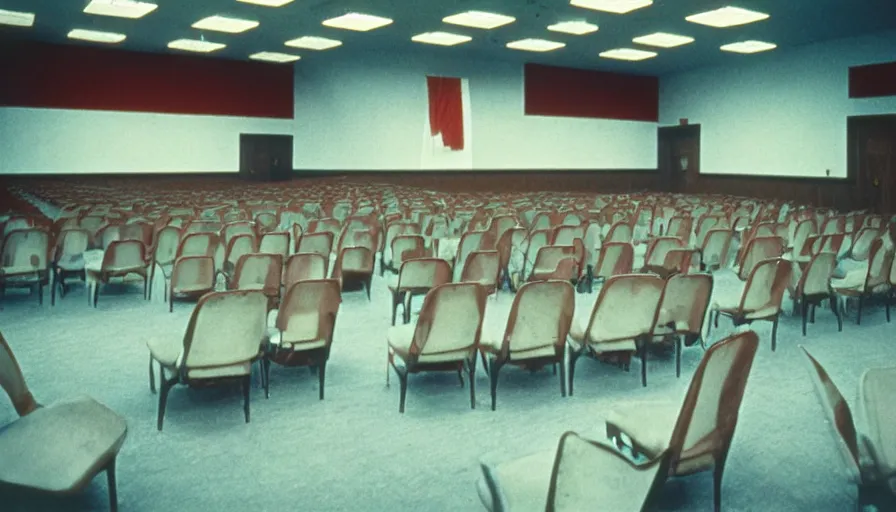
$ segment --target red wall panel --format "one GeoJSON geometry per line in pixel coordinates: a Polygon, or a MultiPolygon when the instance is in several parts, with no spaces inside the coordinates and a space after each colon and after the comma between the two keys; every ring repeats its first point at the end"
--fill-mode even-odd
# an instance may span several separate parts
{"type": "Polygon", "coordinates": [[[293,71],[292,66],[228,60],[188,55],[154,54],[93,47],[16,41],[0,41],[0,59],[3,77],[0,81],[0,106],[143,112],[276,118],[291,119],[294,115],[293,71]]]}
{"type": "Polygon", "coordinates": [[[853,67],[849,68],[849,98],[865,98],[889,96],[896,96],[896,62],[885,63],[853,67]]]}
{"type": "Polygon", "coordinates": [[[531,64],[526,64],[524,71],[524,102],[526,115],[593,118],[658,122],[659,110],[659,82],[658,77],[633,75],[531,64]]]}

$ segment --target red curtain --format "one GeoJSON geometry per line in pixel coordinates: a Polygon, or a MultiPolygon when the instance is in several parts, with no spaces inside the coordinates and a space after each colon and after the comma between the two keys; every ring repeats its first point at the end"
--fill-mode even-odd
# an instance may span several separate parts
{"type": "Polygon", "coordinates": [[[441,134],[444,145],[454,150],[464,150],[464,126],[461,78],[427,77],[427,82],[429,102],[429,114],[431,134],[436,135],[441,134]]]}

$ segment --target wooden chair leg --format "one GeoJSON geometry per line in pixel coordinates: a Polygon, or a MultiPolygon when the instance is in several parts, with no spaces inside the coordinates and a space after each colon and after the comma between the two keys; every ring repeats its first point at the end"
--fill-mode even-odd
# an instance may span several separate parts
{"type": "Polygon", "coordinates": [[[407,388],[407,380],[408,376],[406,371],[396,370],[396,372],[398,375],[400,383],[400,398],[399,411],[402,415],[405,411],[405,407],[407,388]]]}
{"type": "MultiPolygon", "coordinates": [[[[565,365],[562,359],[559,364],[561,395],[561,397],[567,397],[566,384],[567,384],[566,380],[566,376],[565,365]]],[[[556,369],[557,364],[555,364],[556,369]]]]}
{"type": "Polygon", "coordinates": [[[721,512],[721,487],[724,469],[724,458],[720,461],[716,461],[713,472],[713,487],[714,509],[715,512],[721,512]]]}
{"type": "Polygon", "coordinates": [[[577,350],[569,353],[569,369],[568,373],[569,375],[569,381],[568,388],[569,396],[573,396],[574,390],[574,385],[575,365],[577,361],[581,354],[577,350]]]}
{"type": "Polygon", "coordinates": [[[838,306],[837,299],[836,295],[831,295],[830,300],[831,308],[836,317],[838,325],[838,332],[842,332],[842,318],[840,310],[838,306]]]}
{"type": "Polygon", "coordinates": [[[159,402],[157,424],[157,429],[162,432],[165,412],[167,404],[167,400],[170,389],[174,385],[174,380],[168,380],[164,378],[164,371],[160,381],[159,396],[159,402]]]}
{"type": "MultiPolygon", "coordinates": [[[[466,366],[468,367],[468,371],[470,383],[469,382],[470,395],[471,409],[475,409],[475,377],[476,361],[475,356],[471,360],[467,361],[466,366]]],[[[494,373],[497,375],[497,372],[494,373]]]]}
{"type": "Polygon", "coordinates": [[[271,362],[268,357],[264,357],[261,361],[265,398],[268,399],[269,398],[270,378],[270,372],[271,362]]]}
{"type": "Polygon", "coordinates": [[[244,405],[244,410],[245,422],[248,423],[250,422],[250,397],[251,379],[251,375],[247,375],[243,377],[241,384],[243,393],[244,405]]]}
{"type": "Polygon", "coordinates": [[[774,351],[776,350],[776,339],[778,324],[778,318],[776,315],[773,321],[772,333],[771,346],[771,350],[774,351]]]}
{"type": "Polygon", "coordinates": [[[807,321],[809,304],[805,297],[801,300],[801,313],[802,331],[802,335],[806,336],[807,332],[806,327],[807,329],[807,321]]]}
{"type": "Polygon", "coordinates": [[[490,383],[491,401],[491,410],[496,411],[496,398],[498,379],[498,375],[502,365],[493,358],[488,364],[488,371],[490,383]]]}
{"type": "Polygon", "coordinates": [[[318,371],[319,385],[319,400],[323,400],[324,398],[325,374],[327,361],[325,358],[319,365],[318,371]]]}
{"type": "Polygon", "coordinates": [[[110,512],[117,512],[118,508],[117,483],[116,474],[116,459],[113,458],[112,460],[106,468],[107,480],[109,499],[110,512]]]}
{"type": "Polygon", "coordinates": [[[641,374],[642,386],[645,387],[647,386],[647,361],[648,341],[641,341],[639,349],[639,353],[641,361],[641,374]]]}
{"type": "Polygon", "coordinates": [[[862,316],[864,301],[864,295],[860,295],[858,299],[858,304],[857,315],[856,324],[859,325],[861,324],[861,320],[862,316]]]}
{"type": "MultiPolygon", "coordinates": [[[[151,393],[156,394],[155,378],[153,364],[154,360],[150,354],[149,361],[149,377],[150,387],[151,393]]],[[[161,376],[164,378],[164,375],[161,376]]]]}
{"type": "Polygon", "coordinates": [[[676,375],[677,378],[680,378],[681,370],[681,358],[682,342],[680,337],[677,337],[674,342],[675,348],[676,375]]]}

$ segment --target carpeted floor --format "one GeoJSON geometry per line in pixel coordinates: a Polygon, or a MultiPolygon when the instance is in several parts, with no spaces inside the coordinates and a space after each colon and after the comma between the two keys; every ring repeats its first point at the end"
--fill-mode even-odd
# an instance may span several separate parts
{"type": "MultiPolygon", "coordinates": [[[[406,414],[398,414],[398,384],[385,388],[385,333],[389,323],[389,301],[384,279],[375,278],[371,303],[362,292],[345,293],[327,374],[327,400],[317,400],[317,378],[304,369],[272,369],[272,395],[266,401],[259,387],[252,390],[252,422],[244,424],[239,390],[172,390],[163,433],[155,429],[157,398],[148,389],[146,339],[152,336],[182,337],[193,304],[181,302],[170,315],[157,292],[152,302],[143,301],[139,287],[104,288],[97,309],[88,308],[84,288],[79,284],[53,308],[20,291],[9,291],[0,311],[0,325],[17,356],[35,396],[44,403],[88,393],[126,417],[130,433],[117,463],[121,511],[311,510],[316,511],[480,511],[475,487],[480,456],[497,454],[502,457],[553,448],[563,431],[601,432],[601,419],[619,402],[681,399],[703,351],[695,347],[684,351],[682,379],[675,379],[673,357],[656,357],[649,362],[649,386],[642,389],[637,361],[629,373],[587,359],[578,363],[575,397],[560,398],[558,378],[548,370],[534,374],[511,368],[501,373],[497,412],[489,411],[487,379],[480,367],[477,380],[477,409],[470,410],[467,390],[460,388],[455,374],[411,376],[406,414]]],[[[854,403],[859,375],[868,367],[894,363],[896,343],[881,308],[869,309],[860,327],[850,317],[839,334],[833,314],[820,310],[807,338],[800,335],[798,317],[785,317],[779,330],[778,352],[769,351],[770,324],[757,324],[762,343],[749,383],[723,485],[725,511],[853,511],[855,491],[847,484],[834,442],[815,397],[798,345],[803,342],[829,371],[850,402],[854,403]]],[[[81,495],[57,499],[18,493],[0,495],[3,511],[106,510],[106,482],[102,475],[81,495]]],[[[711,475],[703,474],[667,483],[663,498],[663,510],[711,510],[711,475]]],[[[486,329],[503,328],[512,295],[505,293],[489,301],[486,329]]],[[[738,282],[725,270],[716,276],[716,295],[736,292],[738,282]]],[[[589,312],[596,294],[577,296],[577,321],[589,312]]],[[[15,418],[11,405],[1,401],[0,425],[15,418]]],[[[710,338],[714,341],[733,330],[724,320],[710,338]]]]}

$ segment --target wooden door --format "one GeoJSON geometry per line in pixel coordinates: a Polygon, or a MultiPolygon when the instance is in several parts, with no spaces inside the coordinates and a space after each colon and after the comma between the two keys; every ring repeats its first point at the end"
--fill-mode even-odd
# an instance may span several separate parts
{"type": "Polygon", "coordinates": [[[848,119],[849,156],[849,176],[854,179],[855,187],[854,207],[858,209],[868,209],[875,213],[890,214],[896,212],[896,145],[896,114],[886,116],[868,116],[852,117],[848,119]]]}
{"type": "Polygon", "coordinates": [[[243,178],[260,181],[268,181],[289,179],[292,173],[293,137],[288,135],[246,134],[240,134],[240,173],[243,178]]]}
{"type": "Polygon", "coordinates": [[[691,192],[695,186],[700,170],[700,125],[681,125],[683,126],[662,127],[658,129],[658,170],[660,174],[660,186],[662,191],[677,193],[691,192]]]}

